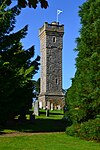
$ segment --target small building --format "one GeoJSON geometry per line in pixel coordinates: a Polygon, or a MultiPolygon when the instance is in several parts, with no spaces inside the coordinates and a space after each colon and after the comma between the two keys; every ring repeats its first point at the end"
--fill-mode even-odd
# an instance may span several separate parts
{"type": "Polygon", "coordinates": [[[39,29],[40,44],[41,62],[41,69],[40,86],[40,93],[38,99],[39,97],[39,103],[41,108],[46,108],[47,105],[49,109],[59,109],[63,107],[64,105],[64,95],[62,91],[62,55],[63,41],[64,29],[64,25],[59,25],[59,23],[57,22],[53,22],[50,24],[46,22],[45,22],[43,26],[39,29]]]}

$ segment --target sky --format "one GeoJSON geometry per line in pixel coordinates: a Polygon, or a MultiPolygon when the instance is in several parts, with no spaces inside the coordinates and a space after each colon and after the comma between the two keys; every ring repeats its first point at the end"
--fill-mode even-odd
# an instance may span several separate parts
{"type": "MultiPolygon", "coordinates": [[[[62,10],[63,12],[59,14],[58,20],[59,22],[59,24],[63,24],[64,26],[63,48],[62,53],[62,73],[63,71],[62,77],[62,81],[63,89],[68,89],[71,85],[71,78],[73,78],[75,74],[76,69],[75,64],[75,59],[77,56],[77,52],[74,51],[74,50],[76,46],[76,38],[79,37],[79,31],[81,27],[80,22],[80,17],[78,16],[79,6],[80,6],[87,0],[47,0],[49,4],[49,7],[46,9],[42,9],[39,4],[36,9],[28,8],[22,9],[21,14],[15,18],[17,19],[16,24],[15,31],[17,31],[24,27],[26,25],[28,25],[28,33],[27,35],[22,41],[24,48],[26,49],[32,46],[33,44],[35,47],[35,57],[38,55],[40,55],[40,41],[38,36],[39,30],[43,25],[45,21],[46,22],[51,23],[57,20],[57,10],[62,10]]],[[[35,81],[36,80],[40,77],[40,69],[37,74],[34,77],[35,81]]]]}

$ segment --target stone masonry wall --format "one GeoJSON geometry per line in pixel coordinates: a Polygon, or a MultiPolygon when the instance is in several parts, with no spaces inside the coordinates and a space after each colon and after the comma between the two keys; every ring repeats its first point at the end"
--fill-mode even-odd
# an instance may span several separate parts
{"type": "Polygon", "coordinates": [[[62,92],[62,54],[63,42],[64,26],[62,25],[58,25],[58,23],[53,23],[51,24],[45,23],[42,28],[41,27],[39,31],[40,43],[41,61],[41,70],[40,93],[39,100],[41,101],[45,101],[45,102],[49,100],[49,101],[57,104],[59,103],[62,105],[64,105],[60,103],[63,103],[64,96],[62,92]],[[53,96],[50,96],[51,95],[53,96]]]}

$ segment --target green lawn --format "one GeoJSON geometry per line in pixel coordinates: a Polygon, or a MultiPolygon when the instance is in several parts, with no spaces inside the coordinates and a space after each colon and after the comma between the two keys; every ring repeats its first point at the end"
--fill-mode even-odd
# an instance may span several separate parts
{"type": "Polygon", "coordinates": [[[48,134],[39,134],[24,136],[5,137],[0,137],[0,150],[100,150],[100,144],[98,143],[90,142],[83,140],[81,140],[77,138],[68,136],[64,133],[50,133],[48,134]]]}
{"type": "Polygon", "coordinates": [[[69,136],[64,133],[67,123],[66,121],[62,119],[63,117],[63,111],[50,111],[50,113],[49,117],[47,117],[45,116],[45,112],[44,110],[40,112],[40,116],[36,117],[34,123],[30,123],[28,119],[25,123],[20,124],[17,122],[14,123],[14,124],[6,126],[5,128],[1,128],[0,131],[1,135],[0,136],[0,150],[100,150],[100,144],[95,142],[82,140],[81,139],[69,136]],[[13,134],[15,131],[15,135],[13,137],[13,134]],[[40,133],[38,132],[42,132],[42,134],[40,133]],[[9,135],[6,133],[10,133],[9,135]],[[18,135],[18,132],[19,133],[21,134],[18,135]],[[24,136],[23,134],[24,131],[24,136]],[[47,132],[49,133],[44,133],[47,132]],[[33,134],[36,133],[38,134],[33,134]],[[63,130],[63,134],[62,132],[63,130]]]}
{"type": "MultiPolygon", "coordinates": [[[[56,132],[65,131],[66,125],[67,127],[67,122],[66,122],[62,119],[63,117],[63,112],[62,110],[58,111],[60,110],[54,111],[50,111],[49,117],[46,117],[46,115],[45,110],[41,110],[40,112],[40,116],[35,116],[35,121],[32,123],[31,124],[29,120],[28,119],[25,123],[19,124],[17,120],[15,120],[14,126],[13,124],[9,126],[9,125],[5,127],[7,128],[1,129],[1,133],[10,132],[18,131],[23,132],[56,132]]],[[[29,117],[27,114],[27,118],[29,119],[29,117]]]]}

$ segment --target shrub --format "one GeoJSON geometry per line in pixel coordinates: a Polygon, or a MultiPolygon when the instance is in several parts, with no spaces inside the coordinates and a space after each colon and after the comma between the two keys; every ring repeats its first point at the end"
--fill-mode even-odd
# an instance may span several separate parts
{"type": "Polygon", "coordinates": [[[100,118],[97,118],[93,120],[90,120],[86,122],[79,124],[74,124],[66,129],[66,134],[73,136],[78,136],[87,140],[95,140],[100,141],[100,118]]]}
{"type": "Polygon", "coordinates": [[[66,134],[70,135],[71,136],[78,136],[79,135],[80,125],[81,124],[75,124],[71,125],[71,126],[66,128],[66,134]]]}
{"type": "Polygon", "coordinates": [[[82,123],[80,129],[79,136],[88,140],[95,140],[100,141],[100,118],[97,118],[93,120],[90,120],[87,122],[82,123]]]}

